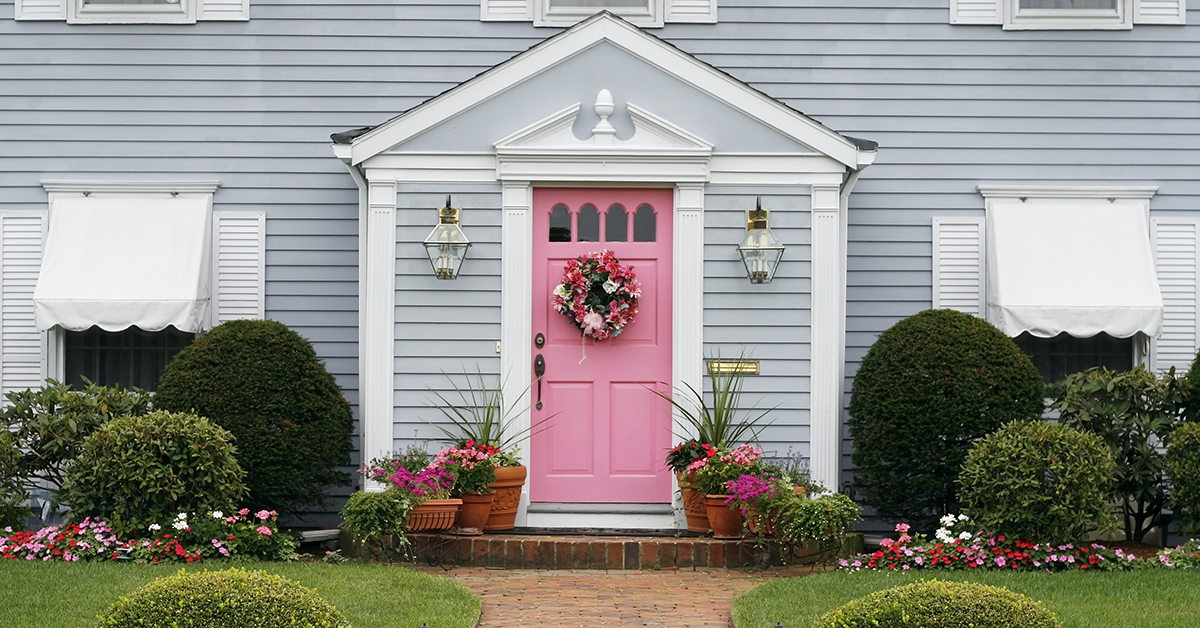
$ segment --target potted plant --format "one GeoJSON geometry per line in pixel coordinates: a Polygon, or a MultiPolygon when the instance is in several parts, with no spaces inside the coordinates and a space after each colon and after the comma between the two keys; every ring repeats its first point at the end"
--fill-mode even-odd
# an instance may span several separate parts
{"type": "Polygon", "coordinates": [[[446,469],[454,476],[451,492],[463,501],[458,524],[458,535],[481,535],[488,518],[495,494],[490,484],[495,481],[495,465],[492,459],[499,451],[496,447],[467,440],[463,447],[451,446],[439,451],[432,464],[446,469]]]}
{"type": "Polygon", "coordinates": [[[762,452],[759,448],[749,445],[743,445],[731,450],[719,450],[716,455],[694,462],[696,474],[695,482],[697,489],[705,495],[706,510],[715,539],[730,539],[741,538],[744,521],[741,510],[734,504],[728,495],[729,486],[744,475],[757,473],[762,470],[758,462],[762,452]]]}
{"type": "Polygon", "coordinates": [[[656,390],[652,391],[670,403],[675,408],[675,424],[684,438],[691,437],[668,453],[666,463],[676,474],[689,532],[708,532],[707,510],[703,503],[705,493],[696,491],[695,472],[701,465],[697,462],[715,455],[717,449],[730,447],[736,443],[758,439],[759,424],[769,411],[749,416],[740,416],[738,411],[743,375],[737,372],[708,368],[712,402],[708,402],[703,393],[686,384],[684,390],[676,390],[675,396],[665,394],[656,390]]]}
{"type": "Polygon", "coordinates": [[[452,473],[443,465],[433,461],[423,447],[411,446],[403,453],[398,453],[372,461],[363,471],[364,475],[377,482],[387,485],[410,506],[405,526],[408,532],[448,530],[455,525],[462,503],[462,499],[450,497],[455,479],[452,473]]]}

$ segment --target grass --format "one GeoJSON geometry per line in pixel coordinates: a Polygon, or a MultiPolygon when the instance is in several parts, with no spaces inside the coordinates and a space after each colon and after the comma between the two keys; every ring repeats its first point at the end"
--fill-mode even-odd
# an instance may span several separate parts
{"type": "Polygon", "coordinates": [[[1097,573],[1069,572],[1055,574],[945,571],[916,573],[876,572],[834,572],[770,582],[755,588],[734,601],[733,617],[736,628],[772,628],[779,622],[786,628],[807,628],[822,615],[851,600],[879,590],[910,583],[919,579],[961,580],[1005,587],[1039,601],[1058,615],[1065,628],[1186,628],[1200,626],[1200,571],[1145,571],[1097,573]]]}
{"type": "MultiPolygon", "coordinates": [[[[341,611],[355,628],[388,628],[426,624],[431,628],[470,628],[476,624],[481,610],[481,600],[461,584],[399,567],[358,563],[335,565],[319,563],[238,563],[239,567],[262,570],[290,578],[317,592],[341,611]]],[[[3,601],[0,624],[4,628],[92,628],[99,616],[116,599],[157,578],[176,574],[182,567],[178,564],[153,566],[122,563],[84,563],[64,564],[0,560],[0,597],[3,601]]],[[[226,565],[209,564],[188,566],[187,570],[220,569],[226,565]]]]}

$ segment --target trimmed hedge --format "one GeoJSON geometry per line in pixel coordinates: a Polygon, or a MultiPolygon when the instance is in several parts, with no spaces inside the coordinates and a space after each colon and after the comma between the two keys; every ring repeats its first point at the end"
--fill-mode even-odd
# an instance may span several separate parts
{"type": "Polygon", "coordinates": [[[350,624],[340,612],[310,589],[281,576],[235,568],[226,570],[189,573],[181,571],[177,575],[158,579],[119,599],[100,619],[98,628],[123,628],[131,626],[155,626],[181,628],[259,628],[273,626],[296,628],[349,628],[350,624]]]}
{"type": "Polygon", "coordinates": [[[881,518],[909,522],[922,531],[932,531],[943,514],[960,511],[954,483],[971,444],[1011,420],[1038,420],[1043,409],[1044,386],[1039,372],[1013,341],[985,320],[952,310],[926,310],[901,321],[882,333],[863,359],[854,380],[849,408],[856,482],[881,518]]]}
{"type": "Polygon", "coordinates": [[[1079,542],[1090,532],[1102,526],[1110,516],[1110,492],[1115,479],[1116,465],[1107,446],[1097,435],[1058,424],[1014,421],[987,436],[970,449],[959,476],[960,496],[964,509],[981,529],[1025,539],[1079,542]]]}
{"type": "Polygon", "coordinates": [[[223,323],[200,337],[171,360],[158,383],[155,406],[169,411],[193,411],[227,428],[236,438],[239,462],[247,473],[249,507],[295,513],[309,505],[320,503],[329,489],[350,479],[336,467],[349,464],[353,421],[349,404],[307,340],[281,323],[264,320],[239,320],[223,323]]]}
{"type": "Polygon", "coordinates": [[[1026,596],[1015,593],[1005,588],[966,582],[950,582],[929,580],[883,590],[852,601],[825,615],[813,624],[813,628],[871,628],[913,626],[925,628],[1061,628],[1062,624],[1052,612],[1026,596]]]}
{"type": "Polygon", "coordinates": [[[12,434],[6,430],[0,429],[0,528],[11,527],[21,530],[25,525],[25,519],[32,514],[27,505],[29,494],[25,487],[21,464],[22,454],[12,434]]]}
{"type": "Polygon", "coordinates": [[[237,462],[229,432],[201,417],[191,414],[156,411],[146,415],[114,418],[101,426],[84,440],[82,450],[68,470],[61,498],[70,505],[70,518],[76,522],[90,516],[108,521],[119,535],[131,533],[144,534],[150,524],[173,520],[179,512],[232,511],[244,496],[243,473],[237,462]]]}
{"type": "Polygon", "coordinates": [[[1172,492],[1171,500],[1186,529],[1193,534],[1200,534],[1200,423],[1185,423],[1172,433],[1165,461],[1166,472],[1171,482],[1172,492]]]}

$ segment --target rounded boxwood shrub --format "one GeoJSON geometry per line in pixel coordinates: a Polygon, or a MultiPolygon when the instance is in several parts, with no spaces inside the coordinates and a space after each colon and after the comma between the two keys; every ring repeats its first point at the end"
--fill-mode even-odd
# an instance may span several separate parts
{"type": "Polygon", "coordinates": [[[89,516],[107,520],[120,533],[144,533],[150,524],[172,520],[179,512],[231,511],[244,495],[243,472],[235,457],[235,449],[228,431],[195,414],[157,411],[144,415],[114,418],[98,428],[84,440],[81,452],[68,469],[61,498],[70,505],[70,517],[77,521],[89,516]]]}
{"type": "Polygon", "coordinates": [[[1172,433],[1165,460],[1165,469],[1171,483],[1172,491],[1172,503],[1188,531],[1194,534],[1200,534],[1200,423],[1192,422],[1183,425],[1172,433]]]}
{"type": "Polygon", "coordinates": [[[1044,388],[1040,374],[1015,343],[987,321],[952,310],[926,310],[901,321],[882,333],[863,359],[854,380],[849,408],[849,425],[857,484],[880,518],[907,521],[923,532],[933,530],[940,516],[959,511],[954,482],[968,450],[975,441],[1012,420],[1035,420],[1042,413],[1044,388]]]}
{"type": "Polygon", "coordinates": [[[269,626],[286,626],[290,628],[349,628],[349,623],[341,613],[314,592],[289,579],[259,571],[236,569],[183,573],[170,577],[160,578],[121,598],[100,617],[99,628],[124,628],[130,626],[156,626],[180,628],[257,628],[269,626]]]}
{"type": "Polygon", "coordinates": [[[308,341],[279,322],[263,320],[238,320],[225,323],[202,335],[170,361],[158,383],[155,406],[169,411],[193,411],[227,428],[236,438],[239,461],[247,473],[248,497],[250,508],[295,512],[307,505],[319,503],[331,487],[348,481],[349,476],[336,468],[349,463],[353,422],[349,405],[308,341]]]}
{"type": "Polygon", "coordinates": [[[1059,424],[1015,421],[1003,426],[974,445],[969,451],[959,476],[960,498],[964,509],[982,529],[1019,538],[1058,543],[1083,540],[1089,532],[1109,522],[1111,489],[1115,480],[1116,465],[1109,449],[1098,435],[1059,424]]]}
{"type": "Polygon", "coordinates": [[[823,616],[813,624],[813,628],[870,628],[912,626],[927,628],[1059,628],[1062,624],[1053,613],[1034,600],[1004,588],[966,582],[952,582],[929,580],[886,589],[852,601],[823,616]]]}

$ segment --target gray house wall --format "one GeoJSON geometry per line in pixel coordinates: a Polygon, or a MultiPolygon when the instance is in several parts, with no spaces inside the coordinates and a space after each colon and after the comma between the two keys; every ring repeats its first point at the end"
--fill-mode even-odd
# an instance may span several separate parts
{"type": "MultiPolygon", "coordinates": [[[[329,133],[382,122],[559,32],[525,23],[479,22],[479,3],[470,0],[335,2],[251,1],[251,21],[174,26],[69,25],[59,22],[15,22],[11,0],[0,2],[0,209],[42,209],[47,204],[39,179],[220,179],[215,209],[267,209],[267,313],[310,338],[353,402],[357,400],[357,189],[327,147],[329,133]]],[[[880,330],[931,304],[931,218],[935,215],[981,215],[983,202],[974,188],[981,183],[1158,185],[1152,212],[1200,212],[1200,109],[1200,6],[1193,0],[1187,26],[1138,25],[1131,31],[1003,31],[997,26],[948,25],[948,0],[831,2],[827,0],[720,0],[719,24],[673,24],[651,32],[839,131],[880,142],[879,158],[864,174],[850,200],[846,390],[859,360],[880,330]]],[[[778,217],[788,249],[778,282],[765,290],[766,325],[746,324],[728,296],[740,278],[727,242],[736,242],[741,210],[761,190],[710,188],[706,221],[705,347],[733,355],[749,339],[765,375],[747,380],[747,399],[778,407],[781,424],[805,425],[808,351],[807,202],[802,193],[763,201],[798,210],[778,217]]],[[[405,356],[436,355],[429,363],[455,371],[469,358],[490,374],[497,370],[498,278],[481,264],[499,258],[496,189],[431,187],[402,191],[401,207],[436,208],[450,191],[481,236],[468,261],[471,302],[449,302],[399,289],[397,295],[396,439],[428,427],[409,418],[423,404],[425,383],[405,356]],[[449,315],[463,340],[436,346],[426,338],[449,315]]],[[[397,282],[431,282],[421,251],[405,244],[397,250],[397,282]]],[[[400,212],[397,239],[409,243],[423,238],[432,224],[431,208],[400,212]]],[[[807,440],[805,429],[771,429],[771,441],[807,440]]]]}

